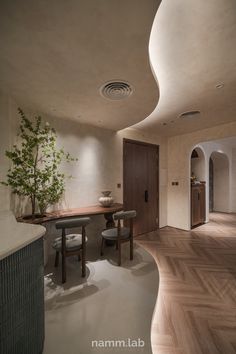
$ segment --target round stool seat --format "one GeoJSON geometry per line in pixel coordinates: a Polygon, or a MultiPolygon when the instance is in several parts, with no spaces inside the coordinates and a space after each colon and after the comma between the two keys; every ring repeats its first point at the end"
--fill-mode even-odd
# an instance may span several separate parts
{"type": "MultiPolygon", "coordinates": [[[[70,251],[75,250],[76,250],[82,247],[82,235],[80,234],[69,234],[67,235],[66,236],[66,249],[70,251]]],[[[61,251],[62,237],[58,237],[53,241],[52,246],[56,251],[61,251]]],[[[88,240],[87,236],[85,239],[85,242],[89,241],[88,240]]]]}
{"type": "MultiPolygon", "coordinates": [[[[110,240],[114,240],[118,238],[118,229],[116,228],[110,228],[112,229],[107,229],[103,230],[101,234],[103,238],[110,240]]],[[[121,227],[120,232],[121,239],[126,239],[130,237],[130,229],[126,227],[121,227]]]]}

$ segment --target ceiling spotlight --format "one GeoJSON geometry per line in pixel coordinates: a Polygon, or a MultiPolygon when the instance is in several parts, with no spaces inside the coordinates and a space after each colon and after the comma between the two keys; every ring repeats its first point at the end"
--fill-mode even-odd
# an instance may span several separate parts
{"type": "Polygon", "coordinates": [[[179,118],[194,118],[201,113],[200,112],[199,110],[194,110],[192,111],[188,111],[184,112],[179,115],[179,118]]]}
{"type": "Polygon", "coordinates": [[[216,85],[215,88],[218,89],[222,89],[224,86],[224,84],[222,83],[220,83],[216,85]]]}

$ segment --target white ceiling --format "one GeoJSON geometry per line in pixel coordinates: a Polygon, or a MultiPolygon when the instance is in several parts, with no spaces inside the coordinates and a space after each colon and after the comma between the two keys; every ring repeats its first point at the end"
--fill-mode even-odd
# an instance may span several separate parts
{"type": "Polygon", "coordinates": [[[80,122],[117,130],[133,125],[137,129],[143,129],[159,135],[173,135],[192,131],[235,120],[236,104],[236,0],[163,0],[158,11],[160,0],[53,0],[49,1],[15,0],[0,0],[0,89],[13,95],[18,103],[24,107],[61,118],[73,119],[80,122]],[[121,101],[110,101],[100,96],[99,89],[106,81],[119,79],[127,81],[134,87],[134,94],[121,101]],[[178,118],[179,114],[189,110],[201,110],[201,116],[192,119],[178,118]],[[153,24],[149,48],[154,77],[150,68],[148,53],[149,36],[153,24]],[[221,90],[214,87],[221,82],[225,84],[221,90]]]}
{"type": "Polygon", "coordinates": [[[160,99],[156,108],[150,116],[134,128],[149,130],[158,134],[173,135],[192,131],[235,120],[236,116],[236,0],[163,0],[156,15],[150,39],[150,56],[152,65],[158,79],[160,91],[160,99]],[[183,118],[178,119],[179,114],[191,110],[201,110],[201,115],[191,119],[183,118]],[[221,82],[225,84],[221,90],[214,87],[221,82]]]}
{"type": "Polygon", "coordinates": [[[152,25],[160,0],[49,0],[34,1],[30,0],[0,0],[0,89],[6,91],[14,97],[19,104],[33,111],[41,112],[61,118],[73,119],[81,122],[116,130],[124,128],[142,120],[152,112],[158,102],[159,90],[150,68],[148,53],[149,39],[152,25]],[[113,101],[103,98],[99,92],[100,87],[109,80],[127,80],[134,88],[134,93],[128,98],[118,101],[113,101]]]}

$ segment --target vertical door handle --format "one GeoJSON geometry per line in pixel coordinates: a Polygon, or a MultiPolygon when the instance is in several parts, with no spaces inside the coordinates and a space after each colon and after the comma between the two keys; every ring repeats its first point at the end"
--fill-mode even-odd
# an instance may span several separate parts
{"type": "Polygon", "coordinates": [[[149,191],[145,190],[145,201],[147,204],[148,200],[148,192],[149,191]]]}

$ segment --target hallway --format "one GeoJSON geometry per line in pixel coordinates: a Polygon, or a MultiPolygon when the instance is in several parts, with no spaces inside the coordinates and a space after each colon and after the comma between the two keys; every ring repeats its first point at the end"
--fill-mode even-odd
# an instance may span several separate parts
{"type": "Polygon", "coordinates": [[[162,229],[158,233],[154,232],[145,236],[140,236],[136,241],[152,254],[157,263],[160,276],[160,282],[157,302],[152,324],[152,345],[154,354],[231,354],[236,353],[236,214],[212,213],[208,224],[203,225],[189,232],[167,227],[162,229]]]}

